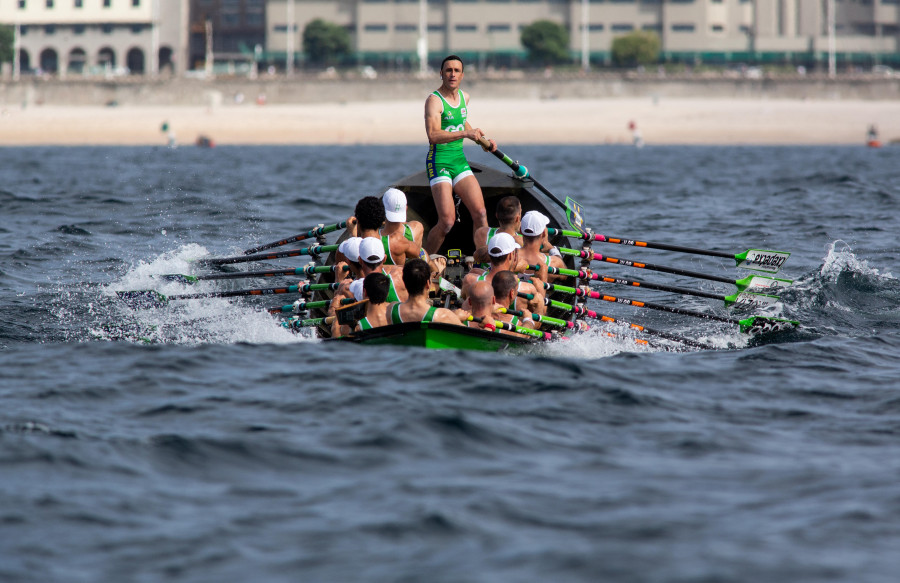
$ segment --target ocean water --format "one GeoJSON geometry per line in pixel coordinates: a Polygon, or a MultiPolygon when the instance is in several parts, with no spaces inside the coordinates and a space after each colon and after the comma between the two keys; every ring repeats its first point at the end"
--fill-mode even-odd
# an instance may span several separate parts
{"type": "MultiPolygon", "coordinates": [[[[584,204],[588,222],[598,233],[735,252],[754,246],[793,252],[779,275],[796,280],[770,315],[800,320],[800,329],[754,340],[721,323],[593,301],[594,310],[708,343],[716,350],[685,350],[662,340],[641,348],[620,328],[610,338],[599,325],[580,337],[513,355],[340,345],[293,334],[263,310],[294,298],[206,299],[174,303],[163,309],[131,310],[117,300],[114,291],[152,288],[167,294],[272,285],[271,279],[187,286],[154,277],[166,273],[197,273],[191,258],[233,253],[347,217],[357,200],[422,167],[424,151],[419,147],[3,148],[0,169],[0,581],[425,581],[894,582],[900,572],[900,149],[851,147],[543,147],[502,145],[558,197],[572,196],[584,204]]],[[[734,277],[746,275],[718,259],[596,243],[596,252],[734,277]]],[[[729,312],[711,299],[598,285],[615,295],[719,314],[729,312]]],[[[609,265],[601,271],[718,293],[734,293],[726,285],[609,265]]],[[[475,149],[469,158],[502,169],[499,162],[475,149]]],[[[277,266],[304,265],[286,258],[277,266]]]]}

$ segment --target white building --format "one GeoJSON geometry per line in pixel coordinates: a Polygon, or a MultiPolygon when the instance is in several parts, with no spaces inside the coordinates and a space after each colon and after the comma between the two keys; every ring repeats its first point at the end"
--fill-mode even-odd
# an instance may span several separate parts
{"type": "Polygon", "coordinates": [[[115,74],[127,71],[152,75],[162,72],[182,72],[185,68],[187,44],[187,0],[0,0],[0,23],[14,26],[16,30],[14,76],[20,71],[41,71],[62,77],[89,74],[115,74]]]}

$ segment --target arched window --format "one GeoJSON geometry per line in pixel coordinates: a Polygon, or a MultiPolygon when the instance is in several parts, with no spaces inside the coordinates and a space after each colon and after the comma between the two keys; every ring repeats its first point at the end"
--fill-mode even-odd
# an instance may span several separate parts
{"type": "Polygon", "coordinates": [[[40,54],[40,67],[44,73],[58,73],[58,56],[56,50],[50,48],[46,48],[40,54]]]}
{"type": "Polygon", "coordinates": [[[114,69],[116,65],[115,53],[111,47],[105,47],[100,49],[98,53],[98,57],[97,61],[100,66],[105,68],[114,69]]]}
{"type": "Polygon", "coordinates": [[[73,74],[83,74],[86,62],[86,54],[83,48],[77,47],[69,51],[67,71],[73,74]]]}
{"type": "Polygon", "coordinates": [[[145,61],[144,52],[138,48],[133,48],[128,51],[126,59],[126,64],[131,74],[143,74],[146,70],[144,65],[145,61]]]}

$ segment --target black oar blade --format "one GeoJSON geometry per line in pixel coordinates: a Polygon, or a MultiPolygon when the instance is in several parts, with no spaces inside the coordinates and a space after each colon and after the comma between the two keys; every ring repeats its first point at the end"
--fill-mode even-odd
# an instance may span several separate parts
{"type": "Polygon", "coordinates": [[[133,309],[137,309],[156,308],[165,306],[168,302],[167,297],[153,290],[140,290],[136,291],[122,291],[116,292],[118,297],[127,305],[133,309]]]}

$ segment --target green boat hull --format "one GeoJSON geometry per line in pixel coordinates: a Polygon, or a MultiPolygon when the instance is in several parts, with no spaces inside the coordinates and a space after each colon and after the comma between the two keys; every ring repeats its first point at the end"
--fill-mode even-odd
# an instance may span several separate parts
{"type": "Polygon", "coordinates": [[[431,349],[448,349],[496,352],[527,346],[536,342],[534,338],[520,337],[466,327],[440,323],[414,322],[380,327],[329,340],[330,341],[345,341],[368,345],[380,346],[384,345],[421,347],[431,349]]]}

